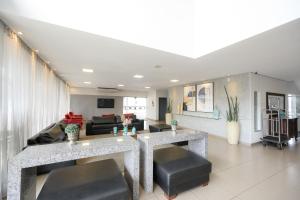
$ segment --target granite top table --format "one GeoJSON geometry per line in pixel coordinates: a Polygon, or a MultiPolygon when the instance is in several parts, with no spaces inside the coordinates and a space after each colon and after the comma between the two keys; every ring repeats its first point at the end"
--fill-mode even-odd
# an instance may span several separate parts
{"type": "Polygon", "coordinates": [[[138,141],[140,144],[141,153],[140,162],[140,169],[141,175],[140,180],[146,192],[153,192],[153,151],[154,147],[159,145],[175,143],[175,142],[188,141],[188,150],[193,152],[207,159],[207,140],[208,134],[204,132],[200,131],[193,130],[187,129],[172,131],[159,132],[140,134],[137,137],[138,141]]]}
{"type": "Polygon", "coordinates": [[[36,166],[54,163],[91,157],[123,152],[124,154],[125,176],[129,186],[132,190],[133,200],[137,200],[139,197],[139,145],[136,140],[129,136],[121,136],[119,137],[105,138],[79,141],[74,146],[66,142],[44,145],[30,146],[23,151],[16,155],[13,159],[9,161],[8,176],[8,194],[7,196],[8,200],[29,200],[36,199],[36,166]]]}

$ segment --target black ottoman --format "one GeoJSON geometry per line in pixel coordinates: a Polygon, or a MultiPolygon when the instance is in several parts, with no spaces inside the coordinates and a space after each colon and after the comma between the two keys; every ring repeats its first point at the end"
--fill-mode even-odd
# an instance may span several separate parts
{"type": "Polygon", "coordinates": [[[63,168],[51,171],[48,178],[45,183],[37,199],[40,200],[109,200],[126,200],[130,199],[130,194],[128,186],[119,169],[116,163],[113,159],[106,160],[90,163],[83,165],[79,165],[68,167],[63,168]]]}
{"type": "Polygon", "coordinates": [[[164,191],[167,197],[167,198],[171,199],[177,195],[177,194],[190,189],[197,186],[203,185],[207,185],[209,180],[209,175],[211,171],[212,166],[210,162],[192,152],[186,150],[182,148],[176,146],[173,147],[155,150],[154,155],[154,179],[157,183],[164,191]]]}

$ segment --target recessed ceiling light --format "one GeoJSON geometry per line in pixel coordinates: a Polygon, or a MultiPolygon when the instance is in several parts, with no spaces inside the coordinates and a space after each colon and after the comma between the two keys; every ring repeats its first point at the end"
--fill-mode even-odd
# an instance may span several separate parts
{"type": "Polygon", "coordinates": [[[82,70],[83,72],[92,73],[94,72],[93,69],[83,68],[82,70]]]}
{"type": "Polygon", "coordinates": [[[89,81],[86,81],[82,83],[86,84],[91,84],[91,82],[89,81]]]}
{"type": "Polygon", "coordinates": [[[24,34],[21,32],[17,32],[17,34],[21,36],[22,35],[24,34]]]}
{"type": "Polygon", "coordinates": [[[137,74],[132,77],[140,79],[144,77],[145,76],[137,74]]]}
{"type": "Polygon", "coordinates": [[[148,89],[152,88],[149,86],[144,87],[147,89],[148,89]]]}
{"type": "Polygon", "coordinates": [[[163,67],[160,65],[155,65],[154,68],[159,69],[163,67]]]}
{"type": "Polygon", "coordinates": [[[118,87],[124,87],[126,85],[122,84],[118,84],[118,87]]]}
{"type": "Polygon", "coordinates": [[[169,81],[174,83],[179,81],[180,80],[172,79],[174,80],[171,80],[169,81]]]}

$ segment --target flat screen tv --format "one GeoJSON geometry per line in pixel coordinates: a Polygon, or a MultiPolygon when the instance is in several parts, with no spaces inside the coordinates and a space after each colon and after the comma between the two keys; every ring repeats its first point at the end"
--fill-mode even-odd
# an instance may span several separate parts
{"type": "Polygon", "coordinates": [[[110,99],[98,98],[97,103],[97,107],[100,108],[114,108],[114,99],[110,99]]]}

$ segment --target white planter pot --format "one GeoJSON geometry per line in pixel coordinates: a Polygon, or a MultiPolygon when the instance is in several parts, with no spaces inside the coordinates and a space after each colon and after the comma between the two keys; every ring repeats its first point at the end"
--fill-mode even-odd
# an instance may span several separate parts
{"type": "Polygon", "coordinates": [[[172,114],[171,113],[167,113],[166,112],[165,117],[166,124],[171,125],[172,118],[172,114]]]}
{"type": "Polygon", "coordinates": [[[176,125],[171,125],[171,127],[172,131],[176,131],[177,128],[176,125]]]}
{"type": "Polygon", "coordinates": [[[238,144],[239,141],[240,131],[239,123],[237,122],[227,122],[227,139],[229,144],[238,144]]]}
{"type": "Polygon", "coordinates": [[[75,134],[73,133],[69,134],[71,133],[66,134],[68,135],[68,139],[70,144],[76,144],[76,140],[77,142],[79,138],[79,133],[75,134]]]}

